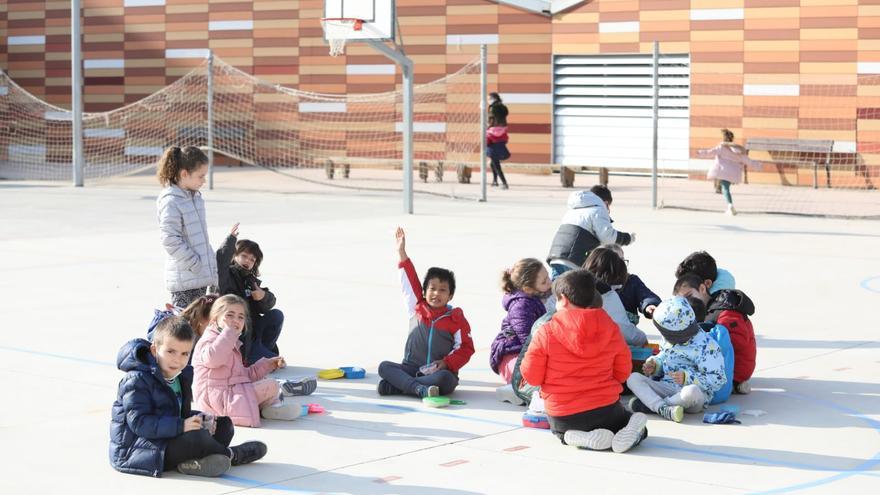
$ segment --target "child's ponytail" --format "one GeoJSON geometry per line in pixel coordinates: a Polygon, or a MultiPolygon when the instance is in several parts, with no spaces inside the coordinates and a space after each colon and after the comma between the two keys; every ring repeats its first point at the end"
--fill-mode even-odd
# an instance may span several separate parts
{"type": "Polygon", "coordinates": [[[203,165],[207,164],[208,160],[207,156],[197,147],[193,146],[189,146],[182,148],[176,146],[172,146],[166,149],[159,161],[157,168],[157,177],[160,185],[165,186],[173,184],[177,184],[182,170],[192,173],[203,165]]]}
{"type": "Polygon", "coordinates": [[[510,268],[504,271],[501,278],[501,288],[506,293],[512,293],[527,287],[534,288],[539,274],[544,267],[542,262],[534,258],[525,258],[518,261],[510,268]]]}

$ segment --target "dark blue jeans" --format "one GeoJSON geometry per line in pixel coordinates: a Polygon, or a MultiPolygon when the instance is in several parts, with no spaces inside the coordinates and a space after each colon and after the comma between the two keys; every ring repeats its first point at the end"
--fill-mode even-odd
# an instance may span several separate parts
{"type": "Polygon", "coordinates": [[[447,370],[441,370],[429,375],[419,375],[419,367],[387,361],[385,361],[380,364],[378,371],[378,375],[406,395],[413,395],[417,396],[417,385],[432,386],[438,386],[441,395],[447,395],[452,393],[457,386],[459,381],[458,376],[447,370]]]}
{"type": "Polygon", "coordinates": [[[279,337],[283,326],[284,316],[280,310],[273,309],[263,315],[254,317],[253,322],[250,351],[248,357],[248,363],[254,363],[263,357],[270,358],[277,357],[279,354],[276,343],[279,337]]]}

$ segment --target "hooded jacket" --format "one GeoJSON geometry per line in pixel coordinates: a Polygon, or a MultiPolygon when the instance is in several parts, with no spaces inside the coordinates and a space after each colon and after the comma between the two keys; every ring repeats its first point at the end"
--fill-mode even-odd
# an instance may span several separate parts
{"type": "Polygon", "coordinates": [[[532,325],[546,312],[545,304],[539,296],[527,294],[521,290],[511,293],[505,294],[502,300],[502,305],[507,314],[502,321],[501,330],[491,344],[490,359],[490,366],[494,372],[498,374],[498,367],[503,357],[509,354],[519,354],[532,329],[532,325]]]}
{"type": "Polygon", "coordinates": [[[410,330],[405,346],[403,364],[419,367],[441,359],[445,362],[449,371],[457,374],[460,368],[464,366],[475,352],[469,324],[460,308],[454,308],[448,305],[443,308],[432,308],[424,298],[412,260],[408,258],[398,264],[404,299],[410,320],[410,330]]]}
{"type": "Polygon", "coordinates": [[[733,380],[738,383],[750,379],[756,366],[756,359],[757,345],[753,325],[749,317],[755,313],[755,305],[746,294],[739,290],[721,290],[711,295],[708,305],[706,321],[720,324],[728,329],[734,352],[734,367],[733,380]]]}
{"type": "Polygon", "coordinates": [[[619,232],[611,225],[612,221],[605,203],[595,194],[589,191],[575,191],[569,195],[567,202],[568,210],[565,214],[551,244],[551,248],[547,259],[548,263],[556,263],[561,261],[572,268],[578,268],[582,266],[590,251],[601,244],[612,244],[627,245],[631,243],[632,239],[629,233],[619,232]]]}
{"type": "Polygon", "coordinates": [[[176,185],[170,185],[162,190],[157,200],[158,220],[162,245],[166,252],[165,273],[166,290],[177,292],[205,287],[217,284],[217,270],[215,254],[209,242],[204,202],[200,192],[185,191],[176,185]]]}
{"type": "Polygon", "coordinates": [[[182,407],[178,405],[177,396],[167,384],[155,359],[150,351],[150,342],[142,339],[134,339],[125,344],[119,351],[117,357],[117,367],[127,375],[119,382],[117,397],[112,407],[111,414],[109,456],[111,465],[120,472],[158,477],[163,474],[165,449],[169,441],[183,433],[184,419],[200,413],[191,409],[193,372],[191,367],[186,367],[179,376],[182,396],[182,407]]]}
{"type": "Polygon", "coordinates": [[[219,268],[218,277],[218,290],[221,295],[235,294],[247,301],[251,321],[256,316],[262,315],[270,311],[276,305],[276,297],[267,287],[261,287],[265,292],[264,298],[257,302],[249,295],[254,285],[260,286],[262,282],[251,273],[233,262],[237,238],[229,234],[225,240],[224,244],[217,252],[216,257],[219,268]]]}
{"type": "Polygon", "coordinates": [[[665,340],[662,344],[660,353],[651,357],[646,361],[654,361],[656,366],[654,376],[667,383],[674,384],[671,373],[680,371],[685,373],[684,386],[694,384],[698,386],[704,394],[707,404],[711,403],[715,393],[721,389],[727,381],[724,366],[724,358],[721,348],[714,338],[704,331],[698,331],[693,337],[681,344],[671,344],[665,340]]]}
{"type": "Polygon", "coordinates": [[[545,402],[545,409],[550,416],[566,416],[610,405],[618,400],[623,389],[621,384],[626,380],[632,371],[631,354],[617,326],[601,308],[572,308],[557,313],[533,335],[520,368],[523,377],[529,384],[541,387],[541,396],[545,402]]]}
{"type": "Polygon", "coordinates": [[[760,163],[749,158],[747,150],[741,146],[731,143],[721,143],[713,148],[705,150],[698,150],[698,155],[702,157],[709,157],[716,158],[707,175],[709,179],[725,180],[735,184],[741,182],[744,168],[748,166],[755,168],[761,168],[760,163]]]}

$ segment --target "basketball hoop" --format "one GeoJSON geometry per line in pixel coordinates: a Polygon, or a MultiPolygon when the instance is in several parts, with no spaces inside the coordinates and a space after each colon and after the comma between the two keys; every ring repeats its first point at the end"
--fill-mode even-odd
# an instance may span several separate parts
{"type": "Polygon", "coordinates": [[[352,35],[355,32],[361,31],[363,26],[363,20],[355,18],[322,18],[321,23],[330,46],[330,55],[335,57],[343,54],[346,42],[352,35]]]}

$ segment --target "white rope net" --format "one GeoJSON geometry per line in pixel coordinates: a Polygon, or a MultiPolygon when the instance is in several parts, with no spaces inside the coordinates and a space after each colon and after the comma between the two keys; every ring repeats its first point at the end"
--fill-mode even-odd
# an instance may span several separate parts
{"type": "MultiPolygon", "coordinates": [[[[400,189],[402,157],[402,91],[373,94],[319,94],[282,87],[253,77],[215,57],[213,67],[213,150],[249,164],[275,169],[305,179],[329,182],[325,168],[329,159],[338,167],[364,168],[352,173],[351,188],[400,189]]],[[[85,179],[126,175],[154,167],[163,150],[170,145],[207,145],[207,60],[174,83],[135,103],[107,112],[84,114],[85,179]]],[[[477,167],[481,139],[479,61],[471,62],[449,76],[414,87],[414,167],[424,160],[431,171],[431,184],[439,182],[443,170],[454,170],[459,163],[477,167]]],[[[0,72],[0,178],[68,180],[72,177],[71,111],[48,104],[25,91],[0,72]]],[[[454,177],[447,176],[443,186],[430,185],[439,194],[454,194],[454,177]]]]}
{"type": "Polygon", "coordinates": [[[343,54],[346,43],[349,37],[352,33],[361,29],[361,21],[358,19],[322,19],[322,26],[330,47],[329,55],[336,57],[343,54]]]}

